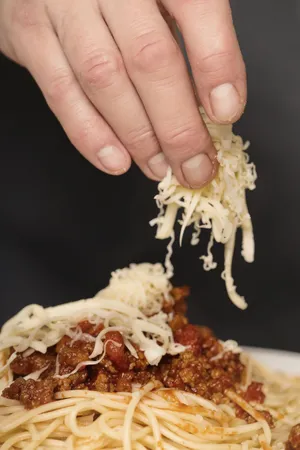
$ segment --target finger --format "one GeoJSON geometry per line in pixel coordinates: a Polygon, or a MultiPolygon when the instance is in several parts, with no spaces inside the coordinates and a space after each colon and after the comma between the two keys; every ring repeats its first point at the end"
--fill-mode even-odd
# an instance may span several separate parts
{"type": "Polygon", "coordinates": [[[246,102],[246,78],[245,67],[233,25],[229,0],[189,0],[184,2],[180,0],[162,0],[165,6],[177,21],[184,38],[196,85],[200,100],[210,118],[216,122],[227,123],[236,121],[243,112],[246,102]]]}
{"type": "Polygon", "coordinates": [[[39,85],[50,107],[60,122],[74,146],[97,168],[107,173],[117,175],[124,173],[130,167],[131,159],[128,153],[110,128],[88,100],[79,85],[62,51],[56,36],[50,25],[37,28],[30,28],[23,32],[18,44],[24,63],[39,85]]]}
{"type": "MultiPolygon", "coordinates": [[[[85,93],[96,108],[110,125],[131,155],[146,175],[153,178],[153,174],[148,164],[151,159],[160,152],[159,145],[151,124],[140,99],[127,74],[121,54],[100,13],[97,3],[74,0],[70,7],[62,23],[55,14],[56,9],[51,15],[52,23],[62,24],[55,27],[63,49],[70,64],[85,93]]],[[[165,163],[155,175],[160,179],[166,174],[167,166],[165,163]]]]}
{"type": "Polygon", "coordinates": [[[167,160],[181,184],[199,188],[214,176],[215,150],[200,116],[186,68],[183,57],[166,23],[160,13],[155,1],[141,0],[120,1],[116,0],[99,0],[102,13],[122,53],[125,64],[130,77],[136,88],[145,107],[161,146],[163,152],[167,160]],[[126,15],[127,26],[124,26],[123,19],[126,15]]]}

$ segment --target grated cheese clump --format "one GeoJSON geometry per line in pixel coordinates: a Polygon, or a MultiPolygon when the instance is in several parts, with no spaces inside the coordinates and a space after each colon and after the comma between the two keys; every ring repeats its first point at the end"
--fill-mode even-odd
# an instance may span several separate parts
{"type": "Polygon", "coordinates": [[[108,287],[100,291],[96,297],[100,297],[113,299],[121,301],[127,305],[139,308],[142,312],[148,316],[158,313],[162,308],[164,301],[170,298],[171,285],[167,277],[164,268],[160,263],[155,264],[143,263],[141,264],[132,264],[127,268],[119,269],[112,273],[108,287]]]}
{"type": "MultiPolygon", "coordinates": [[[[203,266],[206,271],[216,268],[217,264],[213,260],[212,249],[214,242],[223,243],[225,247],[224,261],[224,271],[222,275],[225,281],[227,292],[229,297],[235,305],[242,309],[247,307],[246,300],[237,293],[232,274],[232,262],[237,228],[241,227],[243,235],[242,254],[246,262],[254,262],[254,241],[252,224],[246,201],[246,189],[254,190],[257,176],[254,164],[249,162],[249,157],[246,151],[249,146],[248,142],[244,144],[242,138],[233,134],[231,125],[217,125],[210,122],[202,109],[200,110],[217,151],[217,158],[220,166],[216,178],[208,185],[200,189],[193,190],[182,187],[169,169],[167,176],[159,183],[158,192],[155,198],[159,209],[158,217],[149,223],[157,226],[156,239],[174,239],[174,226],[178,212],[181,208],[182,214],[178,221],[181,226],[180,245],[182,241],[186,227],[193,226],[191,245],[197,245],[200,239],[201,229],[210,229],[210,237],[208,245],[207,254],[200,257],[203,262],[203,266]]],[[[166,267],[170,267],[170,248],[166,260],[166,267]]]]}

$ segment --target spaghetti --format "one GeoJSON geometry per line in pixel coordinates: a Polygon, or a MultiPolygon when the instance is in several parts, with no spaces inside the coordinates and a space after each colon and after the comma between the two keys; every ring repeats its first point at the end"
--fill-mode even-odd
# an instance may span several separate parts
{"type": "Polygon", "coordinates": [[[185,300],[188,295],[188,288],[174,288],[153,277],[153,269],[148,265],[152,286],[147,283],[146,270],[143,284],[148,294],[155,291],[160,301],[160,312],[154,300],[155,312],[149,316],[134,306],[136,300],[129,300],[135,291],[134,284],[126,284],[124,278],[134,279],[132,272],[122,272],[121,281],[127,285],[127,295],[118,300],[119,289],[114,285],[115,298],[109,301],[107,289],[104,296],[100,293],[92,299],[46,309],[32,305],[22,311],[5,325],[0,334],[0,444],[2,450],[24,449],[29,450],[67,449],[175,450],[191,449],[210,450],[246,450],[251,449],[300,450],[300,380],[269,371],[244,354],[234,341],[220,342],[208,328],[191,325],[185,316],[185,300]],[[111,310],[106,306],[111,301],[111,310]]]}
{"type": "Polygon", "coordinates": [[[256,406],[247,403],[240,397],[229,391],[228,397],[232,403],[216,405],[196,395],[177,390],[166,390],[149,383],[144,389],[133,393],[103,393],[84,390],[68,391],[56,394],[55,401],[32,410],[26,411],[18,401],[0,398],[0,439],[2,450],[25,448],[29,450],[38,449],[54,449],[58,448],[75,449],[157,449],[243,450],[255,448],[268,448],[283,449],[291,427],[300,422],[300,381],[291,379],[282,375],[276,375],[274,379],[259,366],[254,364],[251,376],[263,380],[267,395],[263,408],[271,413],[276,426],[272,430],[256,406]],[[235,402],[251,413],[255,423],[249,423],[236,417],[234,406],[235,402]]]}

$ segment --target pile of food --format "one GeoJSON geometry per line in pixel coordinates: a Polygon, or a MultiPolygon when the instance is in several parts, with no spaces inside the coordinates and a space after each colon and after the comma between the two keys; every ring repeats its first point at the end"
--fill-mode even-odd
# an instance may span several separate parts
{"type": "Polygon", "coordinates": [[[254,448],[300,450],[300,380],[269,372],[243,353],[235,341],[220,341],[209,328],[190,324],[186,316],[186,300],[189,294],[188,287],[173,288],[161,265],[141,264],[115,272],[108,287],[93,298],[45,309],[37,305],[30,305],[5,324],[0,335],[2,366],[0,374],[0,439],[1,449],[122,449],[129,450],[162,449],[245,450],[254,448]],[[142,301],[137,302],[137,291],[142,301]]]}

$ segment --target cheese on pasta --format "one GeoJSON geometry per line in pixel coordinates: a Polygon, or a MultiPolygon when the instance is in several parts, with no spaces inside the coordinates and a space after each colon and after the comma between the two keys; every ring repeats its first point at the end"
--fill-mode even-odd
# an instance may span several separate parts
{"type": "Polygon", "coordinates": [[[47,308],[37,305],[30,305],[26,307],[4,325],[0,334],[0,351],[8,351],[12,346],[15,351],[9,359],[8,363],[2,369],[2,373],[6,370],[17,353],[37,351],[45,354],[47,349],[57,344],[65,334],[74,340],[88,340],[94,342],[94,348],[88,360],[81,363],[74,369],[75,374],[82,366],[97,364],[105,355],[104,339],[107,332],[118,331],[122,334],[126,346],[131,353],[136,356],[136,351],[132,343],[145,352],[145,357],[150,365],[157,365],[165,354],[174,355],[183,351],[186,347],[174,342],[173,333],[168,323],[169,315],[162,311],[162,307],[165,300],[172,301],[170,294],[171,285],[163,268],[160,264],[144,264],[136,265],[132,264],[129,268],[119,270],[113,273],[108,288],[101,291],[93,298],[47,308]],[[103,324],[104,328],[96,338],[82,332],[78,324],[86,319],[94,325],[103,324]]]}
{"type": "Polygon", "coordinates": [[[164,301],[168,299],[171,288],[171,285],[161,264],[155,264],[143,263],[141,264],[132,264],[127,268],[119,269],[112,273],[108,287],[100,291],[97,296],[121,301],[130,306],[137,307],[146,315],[152,315],[158,313],[162,308],[164,301]]]}

